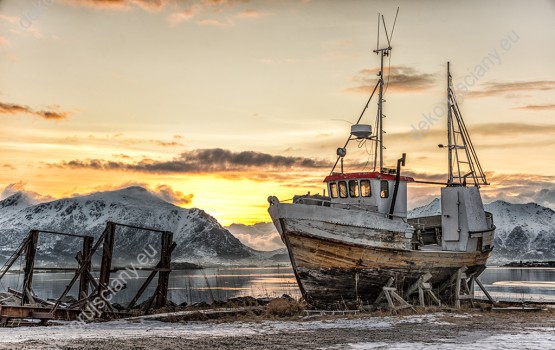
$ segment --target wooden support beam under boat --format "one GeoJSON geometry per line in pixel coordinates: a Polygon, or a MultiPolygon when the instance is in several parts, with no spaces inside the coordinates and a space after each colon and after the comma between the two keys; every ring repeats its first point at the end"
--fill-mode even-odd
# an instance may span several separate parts
{"type": "Polygon", "coordinates": [[[439,306],[441,306],[441,302],[432,291],[432,286],[428,282],[433,276],[428,272],[419,277],[419,278],[415,283],[408,288],[404,296],[407,300],[414,292],[418,291],[419,295],[419,302],[421,307],[426,307],[425,300],[425,295],[428,295],[430,299],[434,302],[439,306]]]}
{"type": "Polygon", "coordinates": [[[486,289],[481,282],[481,281],[478,280],[478,278],[475,278],[475,281],[479,287],[491,303],[493,305],[497,304],[498,303],[494,300],[486,289]]]}
{"type": "Polygon", "coordinates": [[[414,311],[416,311],[410,304],[397,293],[397,289],[392,286],[394,282],[394,278],[390,277],[388,281],[384,287],[382,287],[382,291],[376,300],[374,304],[379,305],[385,296],[388,306],[391,311],[396,312],[403,309],[410,308],[414,311]],[[395,305],[397,301],[398,305],[395,305]]]}

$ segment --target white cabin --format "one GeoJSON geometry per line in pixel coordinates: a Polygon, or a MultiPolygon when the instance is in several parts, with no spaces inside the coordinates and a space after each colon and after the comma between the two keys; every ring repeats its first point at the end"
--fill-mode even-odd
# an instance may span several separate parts
{"type": "MultiPolygon", "coordinates": [[[[343,205],[346,207],[358,206],[362,209],[366,209],[385,214],[389,214],[395,190],[396,175],[376,172],[360,172],[358,173],[335,173],[326,177],[324,181],[327,185],[332,205],[336,207],[343,205]]],[[[407,214],[407,183],[415,180],[410,177],[400,176],[396,197],[393,215],[399,217],[406,218],[407,214]]]]}

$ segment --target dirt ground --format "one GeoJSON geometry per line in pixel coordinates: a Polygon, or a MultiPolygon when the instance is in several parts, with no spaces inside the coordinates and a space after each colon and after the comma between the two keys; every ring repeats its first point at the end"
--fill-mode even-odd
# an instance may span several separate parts
{"type": "MultiPolygon", "coordinates": [[[[253,335],[232,335],[220,336],[217,329],[228,322],[212,321],[165,323],[168,327],[185,326],[182,331],[174,336],[157,336],[155,331],[150,335],[148,329],[132,337],[114,338],[103,339],[103,333],[95,337],[58,340],[29,340],[22,342],[0,343],[0,349],[188,349],[382,349],[422,349],[426,348],[449,349],[467,348],[474,345],[483,349],[555,349],[555,309],[539,312],[506,312],[478,311],[449,313],[443,312],[431,315],[393,316],[350,316],[346,322],[345,317],[337,318],[324,318],[324,326],[311,329],[295,328],[304,322],[313,322],[314,318],[291,321],[279,321],[277,330],[253,335]],[[197,326],[204,324],[208,328],[214,328],[214,332],[204,336],[191,336],[187,331],[187,325],[193,324],[197,326]],[[330,327],[336,320],[343,320],[335,327],[330,327]],[[385,322],[385,326],[381,327],[372,326],[385,322]],[[358,326],[349,327],[350,322],[358,326]]],[[[253,322],[241,322],[242,327],[260,328],[265,321],[253,322]]]]}

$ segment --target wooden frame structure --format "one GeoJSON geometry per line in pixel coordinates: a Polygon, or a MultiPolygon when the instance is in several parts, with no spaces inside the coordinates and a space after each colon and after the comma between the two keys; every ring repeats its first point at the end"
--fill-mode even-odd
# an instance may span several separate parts
{"type": "MultiPolygon", "coordinates": [[[[12,255],[0,270],[0,281],[19,257],[24,254],[25,256],[24,279],[21,294],[21,305],[34,303],[38,301],[43,304],[47,303],[46,301],[37,299],[32,289],[33,276],[34,272],[34,267],[39,236],[41,233],[46,234],[59,235],[83,239],[82,252],[89,251],[94,239],[92,236],[67,233],[43,230],[31,230],[18,248],[12,255]]],[[[76,277],[80,279],[80,286],[79,295],[87,294],[86,284],[89,277],[83,272],[76,277]]],[[[90,268],[90,259],[80,262],[90,268]]],[[[14,290],[12,294],[18,294],[14,290]]]]}
{"type": "Polygon", "coordinates": [[[116,240],[116,230],[118,226],[157,234],[161,234],[161,243],[160,258],[155,267],[150,269],[141,269],[152,271],[149,275],[129,304],[126,311],[133,307],[158,273],[158,283],[154,294],[149,298],[145,308],[146,314],[152,306],[159,308],[166,305],[169,280],[171,269],[171,254],[176,246],[172,232],[112,222],[107,222],[106,227],[93,246],[94,238],[91,236],[41,230],[31,230],[16,250],[0,270],[0,281],[21,255],[25,255],[25,262],[23,287],[21,292],[9,288],[8,291],[21,299],[21,306],[0,306],[0,320],[5,324],[9,318],[15,318],[19,315],[26,318],[36,318],[44,322],[53,318],[75,319],[78,313],[97,298],[103,300],[102,314],[114,314],[118,313],[107,299],[106,296],[113,291],[109,288],[114,248],[116,240]],[[83,238],[82,250],[75,255],[78,265],[73,277],[62,293],[54,303],[41,299],[33,293],[32,287],[34,267],[39,235],[41,233],[83,238]],[[102,255],[99,276],[97,280],[92,273],[92,258],[102,243],[102,255]],[[62,302],[79,278],[79,285],[78,300],[74,303],[67,305],[62,302]],[[29,305],[40,303],[41,307],[29,305]]]}
{"type": "Polygon", "coordinates": [[[112,269],[113,252],[116,239],[116,228],[120,226],[152,233],[161,234],[161,252],[160,259],[143,284],[139,289],[127,308],[127,310],[134,306],[136,302],[142,295],[157,274],[159,275],[157,287],[154,294],[150,299],[145,310],[145,314],[152,307],[153,301],[155,309],[167,305],[167,296],[169,277],[171,270],[171,255],[176,245],[173,241],[173,232],[112,222],[108,222],[105,229],[95,244],[90,250],[88,255],[78,256],[78,260],[82,261],[73,278],[55,304],[52,309],[54,313],[61,304],[63,299],[71,289],[81,274],[84,273],[89,276],[88,282],[93,286],[93,292],[86,297],[79,300],[76,304],[83,306],[97,298],[101,298],[104,302],[106,307],[104,311],[117,312],[105,297],[109,291],[110,276],[112,269]],[[100,246],[102,243],[102,257],[98,282],[89,272],[91,259],[100,246]],[[87,270],[87,262],[89,266],[87,270]]]}

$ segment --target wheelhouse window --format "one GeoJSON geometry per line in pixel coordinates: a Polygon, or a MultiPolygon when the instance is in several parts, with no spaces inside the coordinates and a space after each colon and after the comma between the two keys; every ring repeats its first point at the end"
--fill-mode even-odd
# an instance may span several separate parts
{"type": "Polygon", "coordinates": [[[358,181],[356,180],[350,180],[348,184],[349,186],[349,195],[351,198],[355,198],[359,197],[359,192],[358,181]]]}
{"type": "Polygon", "coordinates": [[[333,182],[329,184],[329,188],[330,194],[332,198],[337,198],[338,196],[338,190],[337,183],[333,182]]]}
{"type": "Polygon", "coordinates": [[[360,183],[360,188],[361,196],[364,197],[371,197],[371,191],[370,180],[361,180],[360,183]]]}
{"type": "Polygon", "coordinates": [[[389,184],[387,180],[382,180],[380,184],[381,185],[380,196],[382,198],[388,198],[389,196],[389,184]]]}
{"type": "Polygon", "coordinates": [[[339,194],[340,198],[348,198],[347,185],[346,181],[340,181],[338,182],[339,188],[339,194]]]}

